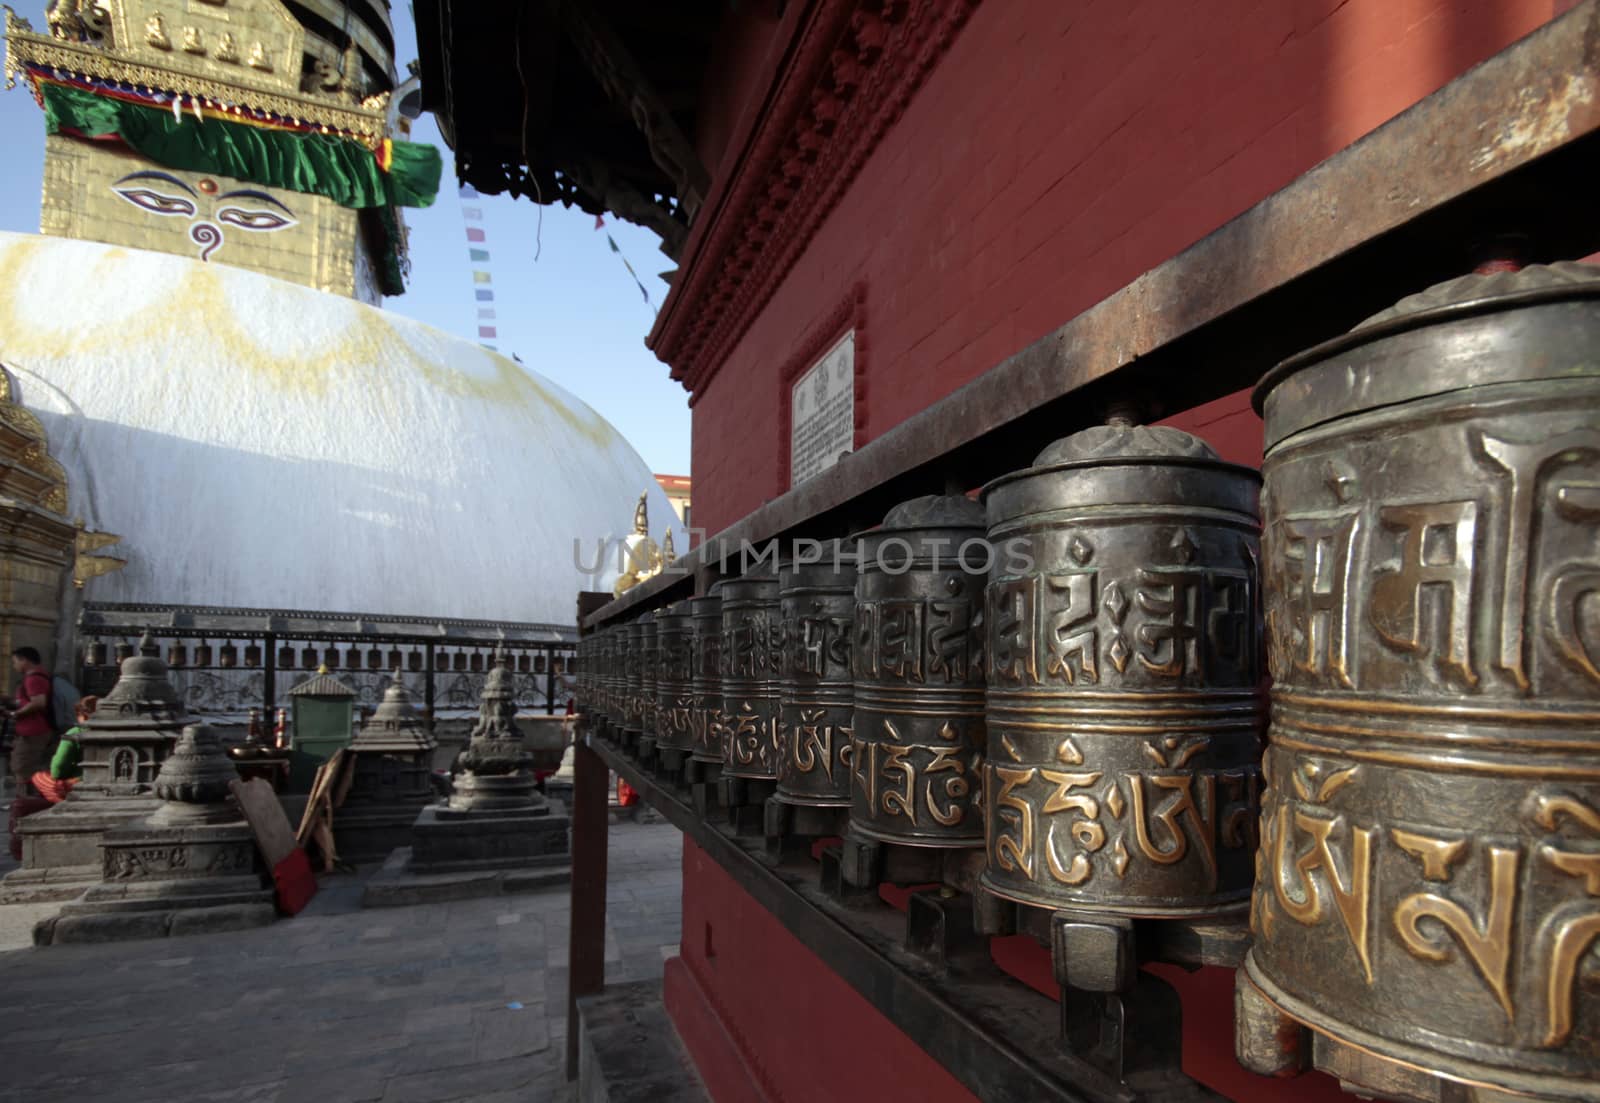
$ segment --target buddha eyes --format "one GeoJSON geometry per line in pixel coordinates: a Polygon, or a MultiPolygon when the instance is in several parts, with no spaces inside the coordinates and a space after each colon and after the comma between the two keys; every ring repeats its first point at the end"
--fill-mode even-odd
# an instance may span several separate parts
{"type": "Polygon", "coordinates": [[[219,210],[216,215],[217,219],[252,231],[273,231],[282,229],[294,224],[294,220],[270,211],[262,210],[251,210],[235,207],[227,207],[219,210]]]}
{"type": "Polygon", "coordinates": [[[115,189],[120,196],[131,203],[144,209],[160,215],[190,217],[196,213],[195,205],[187,199],[181,197],[162,194],[148,188],[136,187],[115,189]]]}

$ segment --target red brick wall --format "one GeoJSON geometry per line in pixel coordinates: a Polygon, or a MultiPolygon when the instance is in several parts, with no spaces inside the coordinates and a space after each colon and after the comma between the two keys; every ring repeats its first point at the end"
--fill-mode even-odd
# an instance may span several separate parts
{"type": "MultiPolygon", "coordinates": [[[[982,4],[695,406],[693,452],[697,523],[715,532],[779,493],[778,410],[787,397],[776,378],[788,355],[856,280],[866,285],[865,324],[873,355],[866,384],[866,439],[879,435],[1185,247],[1468,68],[1553,17],[1564,0],[1084,0],[991,0],[982,4]]],[[[1199,431],[1223,434],[1230,459],[1249,453],[1250,417],[1235,399],[1233,415],[1199,431]]]]}

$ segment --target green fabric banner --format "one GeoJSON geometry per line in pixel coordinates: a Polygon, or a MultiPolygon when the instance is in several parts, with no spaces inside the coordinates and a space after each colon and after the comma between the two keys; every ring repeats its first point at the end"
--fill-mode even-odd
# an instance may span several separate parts
{"type": "Polygon", "coordinates": [[[443,164],[437,149],[427,144],[394,141],[390,172],[383,172],[371,150],[355,140],[314,133],[310,134],[271,129],[184,114],[180,119],[167,110],[103,96],[84,89],[40,82],[48,133],[69,129],[90,138],[114,134],[135,151],[166,167],[215,173],[263,185],[326,197],[347,208],[360,209],[393,205],[427,207],[435,200],[443,164]]]}

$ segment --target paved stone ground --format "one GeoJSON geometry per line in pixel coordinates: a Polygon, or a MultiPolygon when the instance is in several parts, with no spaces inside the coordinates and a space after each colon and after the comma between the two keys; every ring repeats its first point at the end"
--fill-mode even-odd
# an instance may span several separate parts
{"type": "MultiPolygon", "coordinates": [[[[358,877],[332,877],[302,916],[249,932],[90,946],[0,951],[0,1101],[91,1100],[280,1103],[442,1103],[446,1101],[570,1101],[574,1095],[563,1077],[569,912],[565,890],[406,908],[360,910],[358,877]]],[[[679,832],[664,823],[620,823],[610,829],[606,982],[654,979],[679,942],[681,875],[679,832]]],[[[32,921],[51,907],[0,907],[0,935],[8,946],[26,945],[32,921]]]]}

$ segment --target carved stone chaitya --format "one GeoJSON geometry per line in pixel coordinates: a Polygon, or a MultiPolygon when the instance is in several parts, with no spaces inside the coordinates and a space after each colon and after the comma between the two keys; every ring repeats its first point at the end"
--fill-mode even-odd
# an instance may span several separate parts
{"type": "Polygon", "coordinates": [[[351,787],[342,805],[335,811],[334,828],[338,853],[352,862],[385,857],[395,848],[407,844],[414,819],[433,798],[431,774],[435,741],[423,715],[413,706],[402,680],[401,671],[397,667],[378,707],[357,732],[349,747],[356,760],[351,787]]]}
{"type": "Polygon", "coordinates": [[[142,938],[243,929],[273,922],[277,916],[272,893],[259,869],[254,835],[230,796],[229,784],[239,776],[214,732],[204,724],[186,726],[171,755],[166,758],[153,787],[160,803],[146,819],[105,833],[100,882],[34,928],[36,945],[142,938]]]}
{"type": "Polygon", "coordinates": [[[483,690],[479,717],[459,762],[461,768],[447,804],[426,806],[413,824],[409,870],[419,874],[505,871],[540,865],[565,864],[569,853],[565,808],[537,793],[532,756],[515,721],[516,703],[505,657],[497,652],[483,690]]]}
{"type": "Polygon", "coordinates": [[[1255,943],[1239,976],[1238,1056],[1249,1068],[1286,1076],[1313,1062],[1363,1092],[1413,1100],[1600,1099],[1600,986],[1595,985],[1600,928],[1600,470],[1600,279],[1592,267],[1564,264],[1461,278],[1407,300],[1341,338],[1281,364],[1256,391],[1266,424],[1264,575],[1273,708],[1252,923],[1255,943]]]}
{"type": "Polygon", "coordinates": [[[984,543],[984,513],[979,504],[961,496],[930,496],[907,501],[889,511],[882,526],[858,537],[859,560],[852,653],[854,696],[850,765],[852,780],[851,835],[877,841],[935,848],[981,847],[985,835],[979,808],[985,740],[984,689],[980,622],[987,560],[970,549],[984,543]]]}
{"type": "Polygon", "coordinates": [[[81,738],[83,776],[70,801],[150,794],[164,758],[189,716],[170,680],[168,669],[153,638],[147,633],[140,641],[137,653],[122,662],[118,680],[101,700],[95,714],[85,725],[81,738]]]}
{"type": "Polygon", "coordinates": [[[983,489],[993,558],[986,595],[987,721],[985,889],[1020,903],[1131,917],[1180,918],[1244,915],[1250,890],[1259,804],[1261,703],[1257,592],[1259,474],[1220,460],[1205,443],[1179,429],[1135,426],[1120,419],[1057,441],[1040,453],[1033,467],[997,479],[983,489]]]}
{"type": "Polygon", "coordinates": [[[120,676],[80,734],[83,778],[64,801],[20,821],[18,831],[22,839],[23,865],[0,882],[0,902],[70,898],[98,876],[101,838],[107,830],[144,818],[154,811],[158,799],[154,790],[159,769],[189,716],[168,677],[168,669],[153,639],[146,633],[136,654],[122,661],[120,676]]]}
{"type": "Polygon", "coordinates": [[[481,695],[479,715],[460,760],[463,772],[454,783],[449,807],[459,811],[479,811],[528,807],[541,800],[536,794],[532,755],[524,745],[524,737],[515,720],[516,705],[514,689],[504,654],[496,653],[481,695]]]}

